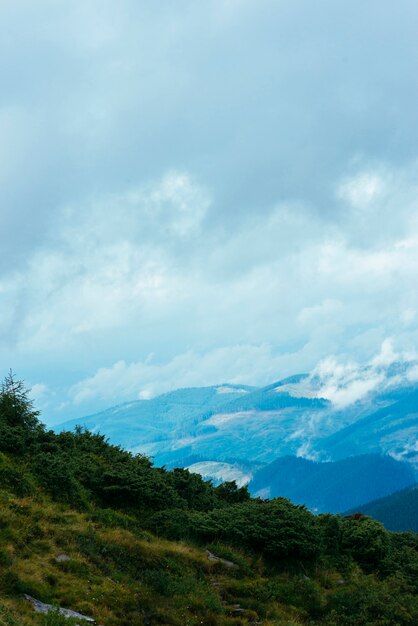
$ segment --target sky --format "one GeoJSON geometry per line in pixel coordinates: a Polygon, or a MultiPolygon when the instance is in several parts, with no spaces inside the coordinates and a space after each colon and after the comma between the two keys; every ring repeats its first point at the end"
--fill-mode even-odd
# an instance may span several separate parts
{"type": "Polygon", "coordinates": [[[45,421],[55,423],[137,398],[148,398],[176,387],[231,383],[263,385],[298,372],[321,371],[321,364],[364,364],[386,353],[411,356],[418,347],[418,5],[415,0],[340,0],[180,0],[176,2],[132,0],[2,0],[0,7],[0,363],[4,375],[11,367],[28,385],[45,421]]]}

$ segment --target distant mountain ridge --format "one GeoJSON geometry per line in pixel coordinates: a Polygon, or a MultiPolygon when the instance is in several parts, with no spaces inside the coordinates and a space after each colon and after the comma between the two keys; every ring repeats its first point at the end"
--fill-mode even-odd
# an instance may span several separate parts
{"type": "Polygon", "coordinates": [[[418,464],[418,385],[401,386],[375,393],[342,409],[334,406],[329,400],[319,397],[321,392],[317,382],[306,375],[296,375],[262,388],[227,384],[210,387],[182,389],[167,393],[150,400],[137,400],[113,407],[99,413],[63,423],[55,427],[55,431],[72,430],[78,423],[92,430],[103,432],[114,442],[136,451],[154,455],[157,463],[170,463],[195,455],[204,460],[224,462],[231,458],[254,462],[269,463],[281,456],[294,455],[317,460],[335,460],[355,455],[384,453],[398,459],[418,464]]]}
{"type": "Polygon", "coordinates": [[[272,498],[279,496],[284,496],[299,504],[304,504],[316,512],[344,512],[347,508],[358,506],[414,484],[417,477],[415,471],[409,464],[400,462],[388,457],[370,454],[347,458],[339,461],[320,463],[297,457],[282,457],[257,471],[249,485],[250,491],[256,495],[272,498]]]}
{"type": "MultiPolygon", "coordinates": [[[[132,451],[152,456],[157,465],[186,467],[218,482],[235,479],[240,485],[250,482],[252,492],[273,487],[272,494],[278,495],[277,486],[285,494],[286,484],[275,478],[267,485],[256,487],[266,467],[284,457],[298,457],[293,467],[298,473],[303,465],[306,471],[299,490],[288,496],[307,503],[319,510],[345,510],[361,500],[337,501],[338,490],[331,471],[332,464],[320,463],[324,476],[317,482],[323,485],[321,495],[314,480],[319,468],[312,461],[341,461],[350,457],[366,457],[375,459],[368,471],[372,474],[391,462],[378,460],[382,457],[392,457],[398,482],[388,479],[389,490],[371,489],[361,502],[374,499],[405,487],[414,480],[404,474],[405,462],[412,471],[418,470],[418,385],[405,379],[403,365],[392,364],[387,370],[391,379],[357,401],[342,405],[324,397],[330,393],[318,377],[301,374],[290,377],[261,388],[228,384],[206,387],[175,390],[149,400],[139,400],[123,404],[84,418],[70,421],[55,427],[55,431],[72,430],[78,424],[94,432],[104,433],[112,443],[118,444],[132,451]],[[333,483],[336,490],[335,497],[331,497],[333,483]],[[315,502],[309,498],[316,493],[315,502]]],[[[348,462],[334,467],[343,468],[347,481],[353,482],[355,473],[348,462]]]]}
{"type": "Polygon", "coordinates": [[[195,421],[208,412],[225,404],[228,400],[239,397],[244,393],[249,393],[255,388],[243,385],[232,385],[228,384],[211,387],[181,389],[166,393],[149,400],[138,400],[124,403],[86,417],[74,419],[54,427],[54,431],[72,430],[78,425],[83,426],[94,432],[104,433],[113,442],[135,451],[147,453],[152,453],[153,448],[158,448],[158,442],[164,441],[168,438],[176,439],[186,435],[194,427],[195,421]]]}

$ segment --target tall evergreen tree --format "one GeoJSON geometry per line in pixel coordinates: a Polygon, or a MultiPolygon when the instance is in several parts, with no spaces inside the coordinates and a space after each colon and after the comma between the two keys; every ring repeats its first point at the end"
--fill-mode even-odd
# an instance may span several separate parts
{"type": "Polygon", "coordinates": [[[32,438],[34,433],[44,429],[39,420],[39,412],[34,407],[33,402],[29,397],[29,393],[22,380],[17,380],[11,369],[0,386],[0,450],[4,450],[12,452],[19,452],[32,438]]]}

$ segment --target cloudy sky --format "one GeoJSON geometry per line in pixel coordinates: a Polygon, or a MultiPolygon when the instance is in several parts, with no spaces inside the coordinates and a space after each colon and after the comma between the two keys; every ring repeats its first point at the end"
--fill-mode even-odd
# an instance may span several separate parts
{"type": "Polygon", "coordinates": [[[0,366],[4,374],[11,367],[26,381],[49,423],[79,416],[125,400],[153,395],[176,387],[231,382],[266,384],[293,373],[312,370],[320,363],[370,362],[383,346],[403,353],[418,350],[418,5],[416,0],[314,0],[153,0],[4,0],[0,5],[0,366]]]}

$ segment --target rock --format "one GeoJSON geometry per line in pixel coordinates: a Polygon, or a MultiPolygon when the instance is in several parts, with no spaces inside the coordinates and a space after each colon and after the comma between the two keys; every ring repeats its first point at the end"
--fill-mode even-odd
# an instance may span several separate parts
{"type": "Polygon", "coordinates": [[[66,554],[59,554],[55,559],[56,562],[59,563],[68,561],[72,558],[66,554]]]}
{"type": "MultiPolygon", "coordinates": [[[[49,613],[57,610],[57,608],[52,605],[44,603],[30,596],[31,595],[24,594],[24,598],[31,603],[36,613],[48,614],[49,613]]],[[[62,615],[67,618],[75,618],[89,622],[94,624],[96,623],[94,619],[90,617],[85,616],[77,612],[73,611],[69,609],[62,608],[58,608],[58,612],[62,615]]]]}
{"type": "Polygon", "coordinates": [[[238,604],[234,605],[233,605],[230,612],[232,617],[238,617],[244,613],[245,611],[245,609],[243,608],[238,604]]]}
{"type": "Polygon", "coordinates": [[[236,568],[239,566],[234,563],[228,560],[218,557],[209,551],[207,549],[206,553],[207,551],[208,560],[221,563],[227,567],[230,568],[236,568]]]}

